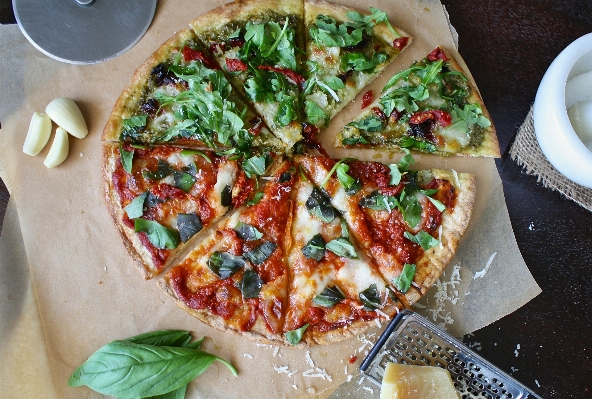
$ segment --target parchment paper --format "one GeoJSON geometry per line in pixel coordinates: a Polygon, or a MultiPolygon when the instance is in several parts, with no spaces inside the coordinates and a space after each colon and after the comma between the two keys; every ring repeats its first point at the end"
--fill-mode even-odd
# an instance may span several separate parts
{"type": "MultiPolygon", "coordinates": [[[[16,392],[8,397],[101,398],[88,388],[67,388],[68,377],[88,356],[109,341],[161,328],[191,330],[196,338],[207,336],[203,348],[232,362],[240,372],[236,380],[223,365],[215,364],[190,385],[187,398],[211,398],[248,397],[267,398],[326,396],[337,386],[358,374],[357,366],[381,331],[378,327],[357,339],[307,350],[268,347],[207,327],[181,310],[152,282],[145,282],[133,267],[121,243],[103,203],[100,176],[100,135],[112,106],[136,69],[157,47],[196,16],[223,3],[219,1],[160,0],[152,26],[136,46],[118,58],[93,66],[77,66],[61,63],[43,55],[27,42],[16,26],[0,26],[0,174],[11,192],[11,201],[0,242],[0,307],[2,344],[0,348],[0,392],[16,392]],[[91,133],[83,140],[70,138],[70,156],[59,168],[47,169],[42,165],[50,145],[36,157],[25,156],[21,150],[32,113],[44,110],[48,102],[59,96],[71,97],[79,104],[91,133]],[[42,377],[49,368],[52,376],[42,377]],[[355,356],[357,360],[351,365],[348,360],[355,356]]],[[[470,226],[455,258],[440,281],[440,294],[427,293],[423,312],[456,336],[474,331],[517,309],[540,292],[521,257],[511,229],[499,176],[492,159],[466,159],[417,156],[417,168],[437,166],[477,175],[477,198],[470,226]]],[[[393,0],[388,2],[375,0],[366,2],[363,7],[375,6],[387,11],[392,22],[414,36],[414,42],[371,87],[376,92],[395,73],[440,44],[454,52],[454,43],[443,8],[438,1],[393,0]]],[[[399,155],[333,150],[333,133],[360,110],[360,99],[347,106],[321,138],[332,156],[353,156],[397,162],[399,155]]],[[[337,0],[347,5],[362,6],[353,0],[337,0]]]]}

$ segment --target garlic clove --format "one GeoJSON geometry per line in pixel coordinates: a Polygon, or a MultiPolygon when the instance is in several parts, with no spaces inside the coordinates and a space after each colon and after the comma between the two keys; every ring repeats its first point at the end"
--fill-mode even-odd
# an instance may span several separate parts
{"type": "Polygon", "coordinates": [[[50,138],[52,126],[50,117],[44,113],[35,112],[32,117],[27,135],[23,147],[23,152],[28,155],[35,156],[44,148],[50,138]]]}
{"type": "Polygon", "coordinates": [[[67,131],[60,127],[58,127],[51,147],[47,156],[44,162],[44,165],[49,168],[52,168],[59,165],[65,160],[68,155],[69,151],[69,146],[68,135],[67,131]]]}
{"type": "Polygon", "coordinates": [[[45,111],[50,118],[59,126],[61,127],[69,133],[78,138],[84,138],[88,133],[88,129],[81,112],[79,108],[74,101],[68,98],[62,97],[53,100],[48,104],[45,111]]]}

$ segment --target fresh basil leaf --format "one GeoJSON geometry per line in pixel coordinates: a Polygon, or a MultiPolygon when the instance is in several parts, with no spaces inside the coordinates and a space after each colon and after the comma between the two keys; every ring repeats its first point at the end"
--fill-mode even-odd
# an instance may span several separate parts
{"type": "Polygon", "coordinates": [[[369,208],[375,210],[391,212],[399,206],[399,202],[396,197],[381,195],[378,191],[374,191],[369,195],[361,199],[359,203],[360,207],[369,208]]]}
{"type": "Polygon", "coordinates": [[[317,234],[311,238],[306,245],[302,248],[302,252],[305,257],[319,261],[323,259],[325,252],[325,246],[326,244],[321,234],[317,234]]]}
{"type": "Polygon", "coordinates": [[[440,201],[428,196],[428,200],[441,212],[444,212],[446,208],[446,206],[441,202],[440,201]]]}
{"type": "Polygon", "coordinates": [[[301,340],[306,330],[309,326],[309,324],[306,324],[301,327],[297,329],[289,331],[284,333],[284,335],[289,343],[292,345],[297,345],[301,340]]]}
{"type": "Polygon", "coordinates": [[[161,395],[153,396],[144,399],[184,399],[188,385],[184,386],[179,388],[175,390],[161,395]]]}
{"type": "Polygon", "coordinates": [[[221,194],[221,205],[224,207],[228,207],[232,205],[232,189],[230,185],[226,185],[222,191],[221,194]]]}
{"type": "Polygon", "coordinates": [[[340,226],[342,231],[342,235],[341,236],[347,239],[349,239],[349,231],[347,223],[345,219],[346,218],[340,217],[340,226]]]}
{"type": "Polygon", "coordinates": [[[418,234],[414,235],[406,230],[403,235],[412,242],[417,244],[421,246],[423,250],[428,250],[438,245],[439,241],[425,231],[421,230],[418,234]]]}
{"type": "Polygon", "coordinates": [[[402,175],[397,164],[389,164],[388,166],[390,170],[389,177],[390,175],[389,185],[397,185],[401,182],[402,175]]]}
{"type": "Polygon", "coordinates": [[[236,232],[239,238],[248,241],[252,241],[260,239],[263,237],[263,233],[261,233],[258,229],[251,225],[240,221],[234,229],[236,232]]]}
{"type": "Polygon", "coordinates": [[[195,177],[188,173],[180,171],[174,170],[173,169],[172,174],[174,181],[174,185],[185,192],[189,192],[197,180],[195,177]]]}
{"type": "Polygon", "coordinates": [[[283,172],[280,176],[278,180],[279,183],[284,183],[290,181],[292,178],[292,172],[288,171],[289,172],[283,172]]]}
{"type": "Polygon", "coordinates": [[[242,256],[236,256],[226,252],[215,251],[210,257],[208,261],[208,266],[219,278],[224,279],[228,278],[235,274],[239,270],[245,266],[246,262],[242,256]]]}
{"type": "Polygon", "coordinates": [[[305,112],[310,123],[316,124],[322,120],[326,120],[327,116],[321,107],[315,102],[310,100],[305,100],[305,112]]]}
{"type": "Polygon", "coordinates": [[[238,284],[244,299],[253,298],[257,298],[259,295],[259,293],[264,284],[263,280],[261,279],[256,271],[252,269],[248,269],[244,272],[242,281],[238,284]]]}
{"type": "Polygon", "coordinates": [[[342,301],[345,297],[344,293],[340,290],[338,286],[331,287],[327,287],[318,295],[313,298],[312,302],[320,306],[328,308],[335,306],[338,303],[342,301]]]}
{"type": "Polygon", "coordinates": [[[260,176],[264,174],[267,167],[266,156],[254,156],[244,160],[242,164],[243,169],[248,178],[250,178],[254,175],[258,175],[260,176]]]}
{"type": "Polygon", "coordinates": [[[359,297],[360,301],[364,304],[364,309],[369,310],[375,310],[381,306],[381,302],[378,290],[376,284],[373,284],[363,291],[359,293],[359,297]]]}
{"type": "Polygon", "coordinates": [[[225,364],[236,376],[236,370],[226,361],[216,356],[200,350],[176,347],[138,344],[127,341],[114,341],[101,348],[74,372],[68,381],[68,385],[72,387],[86,385],[90,388],[102,394],[120,397],[148,397],[162,395],[185,386],[195,378],[204,372],[213,362],[217,360],[225,364]]]}
{"type": "Polygon", "coordinates": [[[260,191],[255,193],[252,199],[246,202],[246,206],[252,206],[258,204],[264,196],[264,193],[260,191]]]}
{"type": "Polygon", "coordinates": [[[191,334],[189,331],[181,330],[160,330],[141,334],[127,338],[125,340],[133,343],[140,344],[162,346],[168,346],[183,347],[191,341],[191,334]]]}
{"type": "Polygon", "coordinates": [[[400,204],[404,219],[411,228],[415,228],[419,223],[421,221],[422,207],[417,199],[416,195],[412,194],[410,195],[406,195],[401,199],[400,204]]]}
{"type": "Polygon", "coordinates": [[[244,253],[244,257],[252,263],[256,265],[260,265],[268,259],[278,246],[274,242],[268,241],[255,248],[248,252],[244,253]]]}
{"type": "Polygon", "coordinates": [[[149,208],[154,207],[161,203],[165,202],[165,200],[161,199],[149,191],[146,199],[145,202],[146,207],[149,208]]]}
{"type": "Polygon", "coordinates": [[[328,242],[325,247],[328,250],[339,256],[353,259],[357,259],[358,257],[357,253],[353,245],[347,238],[343,237],[339,237],[328,242]]]}
{"type": "Polygon", "coordinates": [[[133,199],[128,205],[124,207],[124,211],[126,212],[129,219],[133,219],[138,218],[143,216],[144,208],[144,204],[149,192],[147,191],[133,199]]]}
{"type": "Polygon", "coordinates": [[[393,279],[393,282],[395,286],[401,293],[405,294],[409,289],[412,283],[416,270],[416,264],[405,264],[402,272],[400,276],[393,279]]]}
{"type": "Polygon", "coordinates": [[[165,161],[159,159],[158,162],[157,170],[153,172],[146,170],[142,171],[142,175],[146,178],[152,180],[160,180],[166,177],[172,173],[174,169],[165,161]]]}
{"type": "Polygon", "coordinates": [[[315,187],[306,202],[306,207],[310,213],[317,217],[322,221],[326,223],[331,223],[336,216],[337,216],[337,212],[330,203],[330,197],[323,191],[315,187]]]}
{"type": "Polygon", "coordinates": [[[136,218],[134,221],[135,232],[145,232],[149,240],[156,248],[163,249],[174,249],[178,247],[180,239],[178,231],[173,229],[168,228],[156,222],[140,218],[136,218]]]}
{"type": "Polygon", "coordinates": [[[123,169],[128,173],[132,174],[132,168],[134,151],[127,151],[123,149],[123,146],[121,141],[119,145],[120,157],[122,164],[123,169]]]}
{"type": "Polygon", "coordinates": [[[177,226],[179,233],[180,238],[183,243],[187,242],[190,238],[202,230],[203,226],[202,222],[199,216],[195,213],[188,214],[177,214],[177,226]]]}

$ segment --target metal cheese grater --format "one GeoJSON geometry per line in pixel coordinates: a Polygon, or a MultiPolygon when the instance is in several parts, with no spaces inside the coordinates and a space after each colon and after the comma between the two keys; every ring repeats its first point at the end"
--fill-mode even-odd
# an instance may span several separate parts
{"type": "Polygon", "coordinates": [[[456,389],[462,398],[510,399],[541,398],[528,388],[481,357],[454,338],[441,330],[424,318],[409,310],[403,310],[390,323],[360,367],[363,374],[375,383],[380,386],[385,372],[385,367],[388,362],[416,365],[437,366],[446,369],[450,373],[456,389]]]}

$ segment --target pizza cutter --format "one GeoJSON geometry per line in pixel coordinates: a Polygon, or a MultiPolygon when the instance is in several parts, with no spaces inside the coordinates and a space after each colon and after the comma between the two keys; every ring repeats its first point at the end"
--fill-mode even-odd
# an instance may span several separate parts
{"type": "Polygon", "coordinates": [[[157,0],[13,0],[13,9],[18,24],[25,37],[40,51],[53,58],[63,62],[75,64],[92,64],[106,61],[124,53],[137,43],[147,30],[154,16],[157,0]]]}

